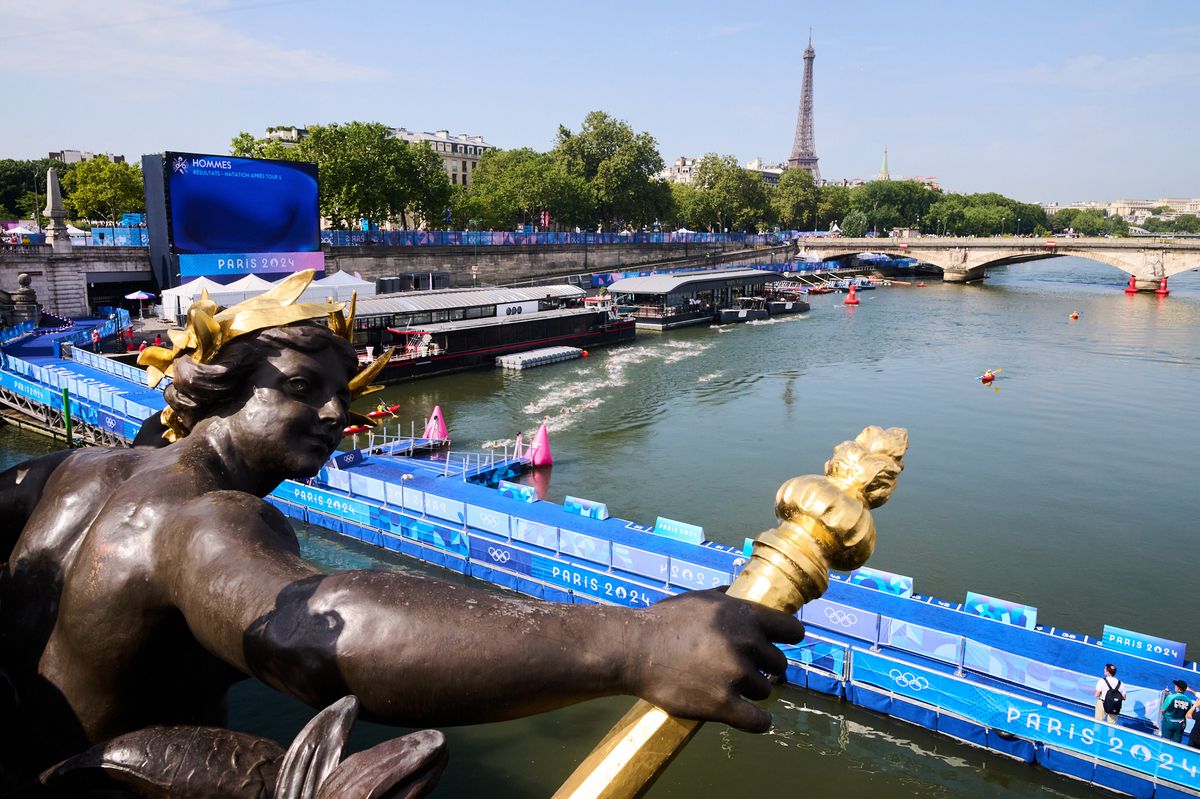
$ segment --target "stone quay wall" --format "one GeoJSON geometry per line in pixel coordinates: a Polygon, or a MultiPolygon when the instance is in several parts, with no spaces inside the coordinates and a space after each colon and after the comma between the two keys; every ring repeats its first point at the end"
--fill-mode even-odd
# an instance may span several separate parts
{"type": "Polygon", "coordinates": [[[87,277],[89,273],[134,272],[147,273],[150,269],[147,249],[142,247],[80,247],[66,253],[52,253],[47,245],[41,252],[0,253],[0,288],[10,292],[16,289],[19,274],[24,273],[31,275],[31,287],[36,293],[38,301],[45,310],[66,317],[88,316],[87,277]]]}

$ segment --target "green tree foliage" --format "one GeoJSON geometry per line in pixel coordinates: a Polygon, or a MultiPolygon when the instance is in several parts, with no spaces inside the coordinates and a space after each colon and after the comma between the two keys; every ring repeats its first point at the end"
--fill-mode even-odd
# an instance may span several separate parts
{"type": "Polygon", "coordinates": [[[769,223],[773,211],[768,204],[766,187],[760,176],[741,167],[733,155],[719,156],[710,153],[699,159],[693,171],[693,184],[702,198],[700,205],[705,217],[695,221],[717,232],[734,231],[755,231],[759,225],[769,223]]]}
{"type": "Polygon", "coordinates": [[[988,236],[1020,233],[1029,234],[1049,225],[1046,215],[1040,206],[1016,201],[996,193],[969,194],[942,194],[929,207],[923,217],[923,229],[930,232],[964,236],[988,236]]]}
{"type": "Polygon", "coordinates": [[[506,229],[517,224],[536,224],[544,211],[549,212],[555,225],[588,227],[592,219],[592,194],[584,178],[569,174],[563,164],[550,153],[539,153],[527,148],[512,150],[491,150],[484,153],[474,173],[473,185],[464,198],[462,213],[468,222],[472,219],[481,227],[506,229]]]}
{"type": "Polygon", "coordinates": [[[770,193],[770,203],[774,211],[775,216],[782,227],[789,230],[815,230],[818,210],[818,192],[811,173],[803,169],[787,169],[780,177],[779,183],[770,193]]]}
{"type": "Polygon", "coordinates": [[[845,215],[839,225],[843,235],[850,237],[861,237],[870,229],[869,220],[867,216],[864,212],[857,210],[852,210],[845,215]]]}
{"type": "Polygon", "coordinates": [[[241,132],[232,139],[230,146],[230,154],[237,157],[260,158],[279,160],[297,160],[292,152],[297,145],[291,144],[286,144],[280,140],[271,138],[257,139],[251,134],[247,132],[241,132]]]}
{"type": "Polygon", "coordinates": [[[12,159],[0,159],[0,220],[15,217],[33,219],[36,213],[40,224],[44,222],[41,212],[45,205],[47,169],[55,167],[61,180],[75,166],[49,159],[18,160],[12,159]]]}
{"type": "Polygon", "coordinates": [[[889,181],[882,180],[870,182],[849,192],[851,209],[859,211],[867,217],[869,227],[879,233],[885,233],[897,227],[919,226],[929,209],[941,195],[940,191],[930,189],[916,181],[904,180],[889,181]]]}
{"type": "Polygon", "coordinates": [[[670,195],[653,177],[664,165],[654,138],[647,133],[635,133],[627,122],[616,119],[601,111],[588,113],[578,133],[574,133],[564,126],[559,127],[553,155],[569,175],[583,180],[589,186],[596,215],[602,224],[616,228],[627,226],[645,226],[657,221],[669,208],[664,206],[670,195]]]}
{"type": "Polygon", "coordinates": [[[1200,217],[1190,214],[1182,214],[1171,220],[1163,219],[1156,216],[1149,217],[1141,226],[1148,231],[1155,233],[1200,233],[1200,217]]]}
{"type": "Polygon", "coordinates": [[[76,217],[90,219],[103,219],[115,226],[121,214],[145,212],[143,179],[140,166],[124,163],[115,163],[103,157],[98,157],[74,166],[60,181],[64,194],[64,204],[73,211],[76,217]]]}
{"type": "Polygon", "coordinates": [[[840,223],[850,211],[850,188],[842,186],[823,186],[818,189],[818,205],[816,229],[821,230],[829,230],[834,223],[840,223]]]}

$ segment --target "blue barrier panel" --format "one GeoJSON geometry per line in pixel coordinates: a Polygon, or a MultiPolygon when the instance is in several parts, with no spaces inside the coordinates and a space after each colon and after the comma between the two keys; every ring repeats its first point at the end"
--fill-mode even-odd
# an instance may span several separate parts
{"type": "Polygon", "coordinates": [[[505,480],[501,480],[498,485],[498,489],[500,496],[512,498],[522,502],[531,503],[537,501],[536,489],[532,486],[509,482],[505,480]]]}
{"type": "Polygon", "coordinates": [[[557,551],[558,547],[558,531],[556,527],[542,524],[519,518],[514,517],[514,524],[511,533],[512,538],[547,549],[557,551]]]}
{"type": "Polygon", "coordinates": [[[962,636],[889,618],[883,617],[880,624],[879,643],[885,645],[949,663],[957,665],[964,639],[962,636]]]}
{"type": "Polygon", "coordinates": [[[529,576],[532,574],[533,554],[527,551],[505,544],[489,541],[480,536],[471,536],[469,544],[470,559],[494,568],[518,573],[529,576]]]}
{"type": "Polygon", "coordinates": [[[390,505],[403,506],[403,487],[398,483],[387,482],[385,485],[385,502],[390,505]]]}
{"type": "Polygon", "coordinates": [[[61,396],[49,388],[30,381],[9,372],[0,372],[0,385],[15,393],[40,404],[53,407],[61,406],[61,396]]]}
{"type": "Polygon", "coordinates": [[[623,605],[630,607],[646,607],[670,595],[665,592],[643,586],[611,575],[605,574],[577,565],[566,565],[549,557],[533,555],[531,577],[572,590],[575,594],[585,594],[603,603],[623,605]]]}
{"type": "Polygon", "coordinates": [[[426,514],[452,522],[465,523],[465,506],[463,502],[426,493],[424,505],[426,514]]]}
{"type": "Polygon", "coordinates": [[[327,483],[333,488],[343,491],[349,492],[350,488],[350,476],[349,472],[331,468],[325,470],[327,483]]]}
{"type": "Polygon", "coordinates": [[[559,535],[559,550],[563,554],[591,561],[606,566],[612,565],[611,546],[609,541],[560,528],[559,535]]]}
{"type": "Polygon", "coordinates": [[[874,642],[879,628],[879,614],[818,598],[802,606],[800,618],[807,623],[833,631],[839,634],[874,642]]]}
{"type": "Polygon", "coordinates": [[[339,518],[369,526],[371,519],[370,506],[365,503],[316,488],[287,480],[271,493],[284,500],[312,509],[335,515],[339,518]]]}
{"type": "Polygon", "coordinates": [[[898,695],[941,708],[1007,734],[1053,746],[1161,780],[1200,790],[1200,751],[1120,726],[1097,723],[1090,717],[1036,702],[959,678],[855,647],[851,660],[851,679],[886,689],[898,695]]]}
{"type": "Polygon", "coordinates": [[[383,502],[385,498],[385,489],[383,481],[363,475],[350,472],[350,493],[383,502]]]}
{"type": "Polygon", "coordinates": [[[494,533],[508,538],[510,530],[509,515],[467,503],[466,508],[466,523],[472,527],[494,533]]]}
{"type": "Polygon", "coordinates": [[[731,583],[731,575],[723,571],[711,568],[673,557],[670,561],[669,583],[686,589],[699,589],[714,588],[731,583]]]}
{"type": "Polygon", "coordinates": [[[660,581],[666,582],[669,574],[669,558],[664,555],[649,552],[613,542],[612,549],[612,567],[660,581]]]}

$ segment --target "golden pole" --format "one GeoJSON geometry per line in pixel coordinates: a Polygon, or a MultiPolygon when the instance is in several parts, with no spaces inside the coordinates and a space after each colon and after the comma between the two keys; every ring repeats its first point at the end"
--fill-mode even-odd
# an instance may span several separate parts
{"type": "MultiPolygon", "coordinates": [[[[775,510],[780,525],[757,536],[750,559],[726,593],[793,614],[805,603],[822,595],[828,586],[828,570],[848,571],[863,565],[875,548],[875,528],[869,509],[884,505],[894,489],[908,443],[907,431],[901,428],[883,429],[873,426],[835,448],[833,458],[825,464],[824,475],[809,475],[790,479],[777,492],[775,510]]],[[[675,717],[641,699],[618,722],[559,789],[553,799],[631,799],[642,796],[703,722],[675,717]]]]}

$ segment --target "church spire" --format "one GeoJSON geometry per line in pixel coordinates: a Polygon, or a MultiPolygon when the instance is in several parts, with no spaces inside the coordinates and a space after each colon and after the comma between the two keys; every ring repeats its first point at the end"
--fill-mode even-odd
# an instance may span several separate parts
{"type": "Polygon", "coordinates": [[[888,163],[888,154],[887,147],[885,144],[883,151],[883,155],[881,169],[877,175],[877,179],[886,181],[890,180],[890,175],[888,163]]]}

